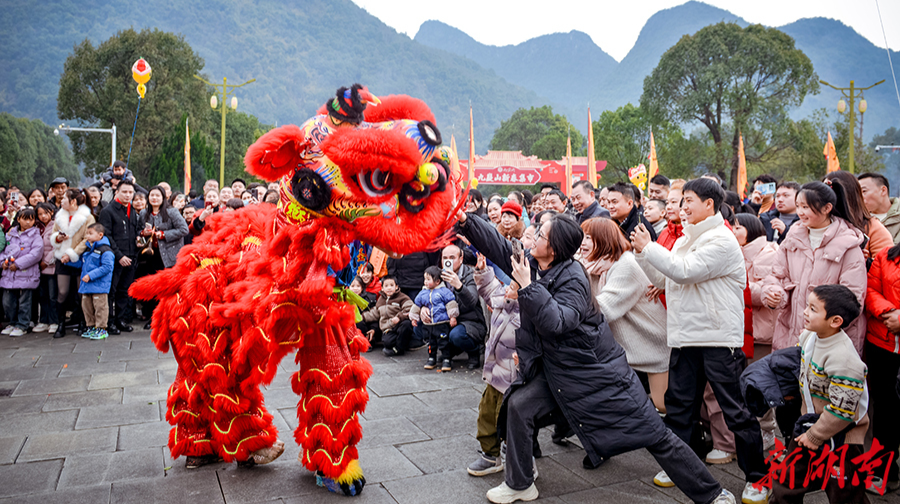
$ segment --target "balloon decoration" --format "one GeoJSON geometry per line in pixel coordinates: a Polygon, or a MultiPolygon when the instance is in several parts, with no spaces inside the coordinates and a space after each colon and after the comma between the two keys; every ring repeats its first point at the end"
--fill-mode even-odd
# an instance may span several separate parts
{"type": "Polygon", "coordinates": [[[136,132],[136,125],[140,109],[141,102],[144,97],[146,92],[146,88],[145,84],[150,81],[152,69],[149,64],[143,58],[139,58],[132,66],[132,77],[138,84],[136,88],[139,95],[139,98],[135,120],[132,132],[131,143],[126,164],[126,170],[130,162],[130,157],[133,145],[135,130],[136,132]]]}
{"type": "Polygon", "coordinates": [[[132,77],[138,84],[136,89],[142,100],[146,92],[146,88],[145,84],[150,81],[152,69],[149,64],[142,58],[140,58],[132,65],[132,77]]]}
{"type": "Polygon", "coordinates": [[[641,189],[641,191],[645,191],[647,184],[647,170],[644,164],[640,164],[640,165],[633,167],[628,170],[628,176],[630,181],[635,185],[641,189]]]}

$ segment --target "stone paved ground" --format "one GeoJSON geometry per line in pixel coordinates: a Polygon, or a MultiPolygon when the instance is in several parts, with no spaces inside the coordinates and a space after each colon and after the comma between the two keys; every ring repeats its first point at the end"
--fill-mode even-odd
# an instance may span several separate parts
{"type": "MultiPolygon", "coordinates": [[[[469,477],[464,468],[476,457],[475,418],[481,391],[480,374],[456,367],[450,374],[423,371],[424,352],[388,359],[377,351],[368,355],[376,371],[369,382],[370,400],[364,417],[360,457],[368,482],[360,498],[338,497],[315,487],[315,478],[296,461],[299,450],[292,437],[297,399],[288,386],[288,375],[295,370],[291,359],[285,359],[281,372],[265,395],[287,449],[284,455],[272,464],[241,471],[233,464],[218,464],[187,472],[183,460],[171,461],[166,447],[169,426],[164,422],[165,393],[176,372],[172,355],[157,352],[145,330],[100,341],[88,341],[72,335],[56,341],[47,334],[30,334],[20,338],[0,337],[0,502],[24,503],[258,503],[441,503],[486,503],[485,492],[502,481],[502,473],[482,478],[469,477]]],[[[544,457],[538,460],[540,501],[550,503],[671,503],[688,501],[675,489],[662,490],[651,484],[658,467],[645,449],[615,457],[596,471],[581,469],[582,450],[574,445],[564,448],[552,444],[547,430],[540,434],[544,457]]],[[[711,468],[713,474],[728,488],[739,495],[743,479],[735,463],[711,468]]],[[[896,495],[871,499],[874,503],[900,502],[896,495]]],[[[827,503],[822,492],[807,498],[807,502],[827,503]]]]}

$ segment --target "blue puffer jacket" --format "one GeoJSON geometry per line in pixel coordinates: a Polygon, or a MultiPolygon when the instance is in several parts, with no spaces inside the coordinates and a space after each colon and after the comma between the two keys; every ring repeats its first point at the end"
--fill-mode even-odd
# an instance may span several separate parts
{"type": "Polygon", "coordinates": [[[82,279],[86,274],[90,278],[89,282],[81,281],[78,293],[85,294],[109,294],[115,261],[115,254],[106,235],[100,241],[93,243],[87,243],[87,249],[83,254],[80,262],[82,279]]]}
{"type": "Polygon", "coordinates": [[[799,383],[800,363],[800,346],[794,346],[773,352],[762,359],[750,365],[745,369],[740,378],[741,391],[750,412],[757,417],[763,416],[770,408],[783,406],[787,404],[785,397],[793,397],[795,402],[801,400],[799,383]]]}
{"type": "Polygon", "coordinates": [[[458,317],[459,313],[454,293],[442,283],[432,290],[424,289],[418,293],[414,302],[417,308],[421,308],[425,307],[429,308],[433,324],[448,322],[453,317],[458,317]]]}

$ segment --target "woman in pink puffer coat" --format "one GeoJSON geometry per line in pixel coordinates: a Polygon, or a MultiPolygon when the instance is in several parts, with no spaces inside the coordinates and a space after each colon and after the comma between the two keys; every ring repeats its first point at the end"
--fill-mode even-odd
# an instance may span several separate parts
{"type": "MultiPolygon", "coordinates": [[[[847,220],[847,207],[843,192],[839,185],[829,186],[821,182],[812,182],[802,186],[796,198],[799,221],[793,225],[779,249],[775,268],[765,281],[764,300],[769,307],[783,309],[776,322],[772,346],[773,351],[797,345],[799,335],[804,329],[804,312],[808,295],[816,286],[826,284],[840,284],[849,288],[864,305],[867,285],[866,263],[861,247],[865,241],[865,235],[847,220]]],[[[858,352],[862,352],[866,329],[865,317],[859,317],[845,330],[858,352]]]]}
{"type": "MultiPolygon", "coordinates": [[[[770,308],[764,302],[764,281],[773,271],[777,262],[779,247],[777,243],[767,241],[766,230],[760,219],[752,214],[744,213],[735,214],[736,222],[733,231],[741,246],[748,275],[748,285],[751,293],[752,305],[752,322],[754,345],[765,345],[771,346],[777,317],[780,310],[770,308]]],[[[768,349],[759,355],[755,355],[756,360],[770,353],[768,349]]]]}

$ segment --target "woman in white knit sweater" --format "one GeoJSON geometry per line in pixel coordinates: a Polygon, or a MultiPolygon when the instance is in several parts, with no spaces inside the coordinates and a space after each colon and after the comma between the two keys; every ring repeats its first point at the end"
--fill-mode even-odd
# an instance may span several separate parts
{"type": "Polygon", "coordinates": [[[636,371],[646,373],[649,381],[651,399],[659,412],[665,412],[664,397],[667,387],[670,350],[666,338],[666,310],[659,301],[651,301],[646,294],[650,281],[635,259],[629,243],[615,222],[606,218],[592,218],[581,224],[585,234],[581,249],[581,261],[590,275],[593,296],[606,319],[617,342],[624,348],[629,365],[636,371]]]}

